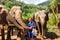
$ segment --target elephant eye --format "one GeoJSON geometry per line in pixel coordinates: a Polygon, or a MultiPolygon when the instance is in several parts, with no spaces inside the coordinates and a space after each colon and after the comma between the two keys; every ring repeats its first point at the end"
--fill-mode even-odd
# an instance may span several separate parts
{"type": "Polygon", "coordinates": [[[22,9],[23,8],[19,9],[22,10],[22,9]]]}
{"type": "Polygon", "coordinates": [[[15,14],[15,12],[12,13],[15,14]]]}

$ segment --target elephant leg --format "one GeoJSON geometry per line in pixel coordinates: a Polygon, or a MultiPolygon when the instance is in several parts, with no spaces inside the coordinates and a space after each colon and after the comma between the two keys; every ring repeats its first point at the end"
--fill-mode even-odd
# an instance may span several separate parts
{"type": "Polygon", "coordinates": [[[42,37],[43,35],[43,25],[41,25],[42,33],[42,37]]]}
{"type": "Polygon", "coordinates": [[[10,32],[12,36],[13,34],[13,26],[11,26],[11,32],[10,32]]]}
{"type": "Polygon", "coordinates": [[[40,26],[41,30],[42,37],[44,34],[43,31],[44,33],[43,29],[44,31],[43,27],[44,25],[41,21],[41,28],[40,26]]]}
{"type": "Polygon", "coordinates": [[[43,37],[45,35],[45,31],[47,30],[45,30],[46,28],[46,27],[44,23],[41,23],[42,35],[43,37]]]}
{"type": "Polygon", "coordinates": [[[42,26],[42,34],[43,38],[46,38],[46,25],[44,23],[42,26]]]}
{"type": "Polygon", "coordinates": [[[39,27],[41,35],[42,35],[42,27],[41,18],[39,16],[39,27]]]}
{"type": "Polygon", "coordinates": [[[41,23],[39,23],[39,25],[41,36],[42,34],[42,30],[41,23]]]}
{"type": "Polygon", "coordinates": [[[7,40],[11,40],[10,31],[11,31],[11,27],[9,25],[7,35],[7,40]]]}
{"type": "Polygon", "coordinates": [[[43,33],[45,37],[46,35],[46,22],[43,27],[43,33]]]}
{"type": "Polygon", "coordinates": [[[21,31],[21,29],[19,33],[20,40],[24,40],[24,35],[21,31]]]}
{"type": "Polygon", "coordinates": [[[2,40],[5,40],[4,31],[4,27],[1,31],[2,35],[2,40]]]}
{"type": "Polygon", "coordinates": [[[36,22],[36,23],[38,29],[39,34],[40,32],[40,27],[38,22],[36,22]]]}

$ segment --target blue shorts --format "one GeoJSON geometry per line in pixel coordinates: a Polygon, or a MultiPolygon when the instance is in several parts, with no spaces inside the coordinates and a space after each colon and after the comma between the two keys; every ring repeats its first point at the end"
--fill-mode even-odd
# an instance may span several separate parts
{"type": "Polygon", "coordinates": [[[28,34],[28,38],[35,38],[35,35],[31,33],[33,32],[29,31],[28,34]]]}

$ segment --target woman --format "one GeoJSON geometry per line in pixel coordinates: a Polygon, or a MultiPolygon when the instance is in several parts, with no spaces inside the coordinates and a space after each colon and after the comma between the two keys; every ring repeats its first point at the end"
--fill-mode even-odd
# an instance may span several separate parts
{"type": "Polygon", "coordinates": [[[36,23],[31,19],[33,18],[29,18],[29,22],[28,25],[29,29],[28,34],[28,38],[31,40],[35,40],[35,36],[32,32],[32,29],[36,27],[36,23]]]}

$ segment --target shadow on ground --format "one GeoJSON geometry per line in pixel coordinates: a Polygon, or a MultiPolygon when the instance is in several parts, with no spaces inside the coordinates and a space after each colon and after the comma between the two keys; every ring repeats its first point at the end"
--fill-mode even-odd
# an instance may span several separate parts
{"type": "Polygon", "coordinates": [[[46,37],[51,39],[55,39],[60,37],[60,36],[59,36],[56,34],[52,32],[47,32],[46,37]]]}

